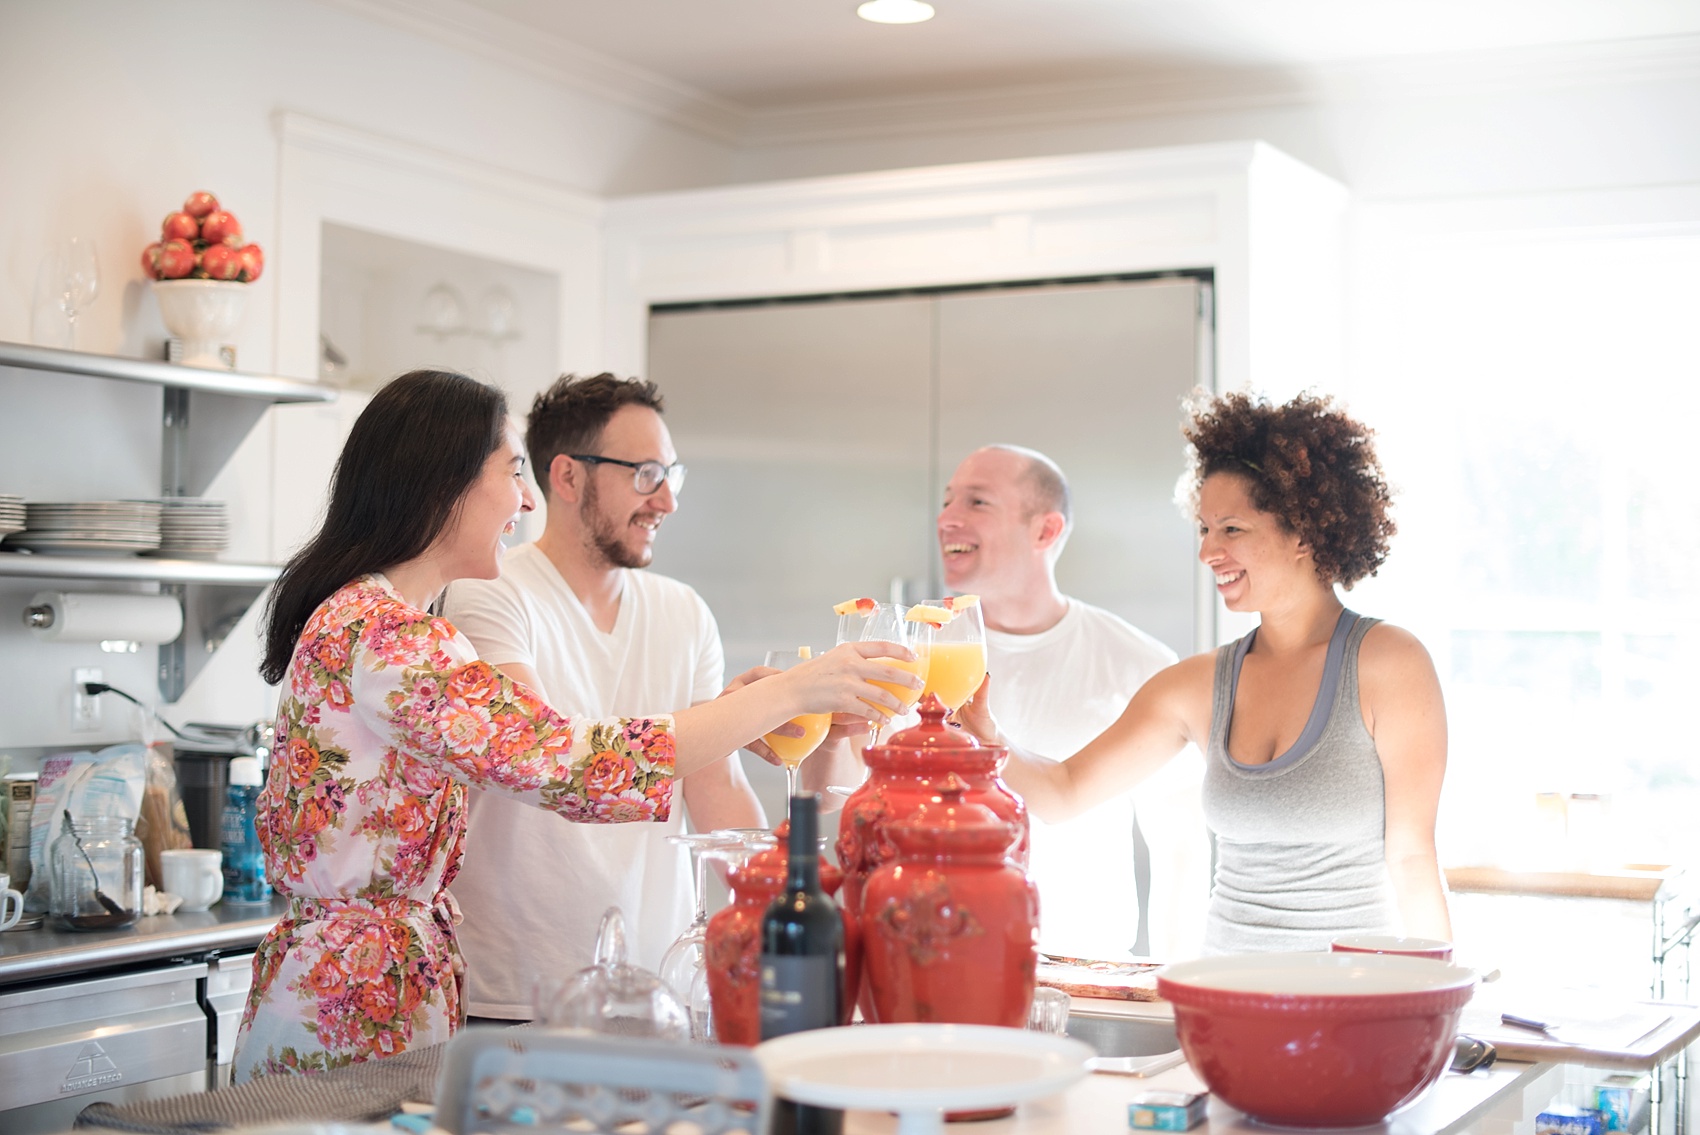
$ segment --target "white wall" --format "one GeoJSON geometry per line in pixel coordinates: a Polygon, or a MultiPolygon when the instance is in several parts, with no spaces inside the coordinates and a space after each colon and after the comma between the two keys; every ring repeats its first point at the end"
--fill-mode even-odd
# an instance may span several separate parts
{"type": "MultiPolygon", "coordinates": [[[[98,0],[0,0],[0,296],[0,339],[28,342],[31,292],[40,258],[52,240],[78,232],[94,236],[102,251],[103,285],[79,345],[96,351],[134,355],[164,334],[141,286],[139,251],[156,236],[159,220],[194,189],[212,189],[243,221],[247,236],[268,248],[274,271],[291,251],[274,245],[279,149],[273,114],[294,111],[598,195],[683,187],[719,180],[730,158],[724,146],[415,35],[304,0],[249,0],[233,6],[163,0],[137,5],[98,0]]],[[[273,354],[270,296],[264,280],[239,344],[242,369],[270,370],[273,354]]]]}
{"type": "MultiPolygon", "coordinates": [[[[255,0],[215,6],[170,0],[134,5],[108,0],[0,0],[0,339],[29,342],[36,269],[51,243],[75,233],[94,237],[101,251],[102,292],[80,321],[80,349],[130,356],[156,355],[165,334],[140,273],[139,253],[157,234],[160,219],[194,189],[212,189],[268,254],[267,276],[254,285],[237,347],[242,370],[287,371],[284,360],[310,360],[294,376],[313,379],[318,248],[278,243],[284,211],[279,114],[347,127],[346,139],[382,139],[460,170],[483,166],[528,187],[533,201],[549,196],[534,187],[559,187],[562,198],[687,187],[722,179],[731,155],[725,146],[429,39],[308,0],[255,0]],[[283,287],[292,269],[304,276],[308,319],[283,318],[283,287]],[[305,344],[280,341],[280,326],[305,344]]],[[[124,385],[90,381],[0,386],[0,416],[26,415],[28,399],[73,389],[85,435],[20,427],[21,443],[0,451],[0,489],[40,499],[151,495],[158,490],[158,399],[124,385]],[[139,456],[114,472],[113,447],[139,456]]],[[[265,418],[206,495],[234,501],[231,559],[280,559],[318,508],[312,500],[294,501],[275,518],[269,506],[280,485],[324,479],[335,453],[313,439],[340,435],[359,400],[331,407],[284,408],[265,418]]],[[[96,743],[129,735],[126,716],[114,702],[101,735],[67,733],[70,668],[103,665],[110,680],[142,696],[152,691],[152,651],[118,660],[90,648],[62,647],[49,660],[11,633],[0,633],[0,676],[11,690],[0,745],[37,746],[96,743]],[[50,665],[52,672],[27,691],[11,680],[50,665]]],[[[173,718],[239,721],[269,713],[271,696],[255,675],[252,615],[191,687],[173,718]]],[[[574,362],[597,355],[595,298],[574,290],[571,301],[592,310],[561,315],[574,329],[574,362]]],[[[440,243],[457,247],[463,234],[500,228],[495,218],[444,218],[440,243]]],[[[0,618],[10,628],[29,586],[6,588],[0,618]]],[[[593,282],[599,274],[593,235],[579,274],[593,282]]],[[[559,232],[535,259],[559,259],[559,232]]],[[[511,244],[496,258],[526,264],[511,244]]]]}

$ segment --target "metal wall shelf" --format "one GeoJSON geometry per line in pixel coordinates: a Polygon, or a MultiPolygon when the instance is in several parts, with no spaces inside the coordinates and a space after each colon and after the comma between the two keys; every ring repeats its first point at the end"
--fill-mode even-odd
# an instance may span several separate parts
{"type": "MultiPolygon", "coordinates": [[[[80,376],[160,387],[160,427],[162,431],[160,493],[167,497],[202,494],[271,405],[282,403],[324,403],[336,400],[337,390],[298,380],[0,342],[0,369],[80,376]]],[[[277,565],[121,556],[71,556],[0,552],[0,577],[109,582],[155,582],[183,603],[185,626],[178,640],[159,646],[159,689],[166,702],[176,702],[229,628],[279,574],[277,565]]]]}
{"type": "Polygon", "coordinates": [[[0,366],[82,375],[248,398],[270,403],[330,402],[336,398],[335,390],[299,380],[183,366],[169,363],[109,356],[0,341],[0,366]]]}
{"type": "Polygon", "coordinates": [[[198,583],[263,587],[277,578],[280,568],[275,565],[125,556],[108,557],[0,552],[0,577],[172,583],[198,583]]]}

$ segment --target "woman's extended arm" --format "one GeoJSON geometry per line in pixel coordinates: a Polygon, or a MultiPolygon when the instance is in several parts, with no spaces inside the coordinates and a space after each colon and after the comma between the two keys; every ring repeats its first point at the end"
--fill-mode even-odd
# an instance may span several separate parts
{"type": "Polygon", "coordinates": [[[1385,789],[1385,855],[1406,934],[1450,941],[1451,923],[1436,850],[1435,827],[1447,756],[1447,729],[1441,688],[1430,657],[1415,636],[1395,626],[1380,624],[1366,634],[1360,654],[1360,693],[1367,726],[1374,740],[1383,770],[1385,789]]]}
{"type": "Polygon", "coordinates": [[[1011,755],[1002,777],[1024,798],[1033,814],[1049,824],[1064,821],[1123,793],[1162,767],[1190,742],[1198,742],[1208,725],[1213,655],[1207,654],[1186,659],[1158,673],[1136,691],[1125,710],[1111,726],[1071,758],[1059,761],[1012,746],[1001,737],[989,705],[990,677],[957,715],[962,724],[984,743],[1008,746],[1011,755]]]}

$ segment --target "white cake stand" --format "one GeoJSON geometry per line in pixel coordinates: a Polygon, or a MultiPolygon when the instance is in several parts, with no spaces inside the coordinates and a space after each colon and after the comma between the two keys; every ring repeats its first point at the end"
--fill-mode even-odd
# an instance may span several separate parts
{"type": "Polygon", "coordinates": [[[1090,1046],[1067,1037],[1017,1029],[955,1024],[892,1024],[813,1030],[762,1042],[754,1050],[776,1095],[807,1105],[895,1112],[899,1115],[898,1135],[941,1135],[945,1112],[1006,1107],[1058,1092],[1087,1075],[1086,1062],[1096,1054],[1090,1046]]]}

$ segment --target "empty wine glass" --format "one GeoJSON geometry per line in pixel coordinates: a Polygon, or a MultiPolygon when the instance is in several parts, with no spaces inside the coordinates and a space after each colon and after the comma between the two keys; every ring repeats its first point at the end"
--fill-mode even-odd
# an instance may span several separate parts
{"type": "Polygon", "coordinates": [[[669,842],[686,847],[692,857],[695,898],[693,918],[686,930],[670,945],[661,962],[660,978],[686,1002],[690,1011],[692,1037],[698,1040],[710,1040],[711,1022],[707,1000],[706,985],[702,985],[700,1014],[696,1001],[700,976],[704,971],[707,916],[707,852],[718,847],[743,847],[742,841],[733,836],[720,833],[691,833],[668,836],[669,842]]]}
{"type": "MultiPolygon", "coordinates": [[[[799,766],[822,742],[831,724],[831,713],[805,713],[792,718],[789,723],[803,728],[803,737],[791,737],[769,732],[762,738],[784,765],[787,778],[787,800],[798,794],[799,766]]],[[[764,664],[772,669],[786,670],[812,658],[811,648],[805,646],[793,651],[768,651],[764,664]]]]}
{"type": "Polygon", "coordinates": [[[978,690],[987,673],[987,654],[984,624],[981,609],[974,597],[962,597],[968,600],[929,601],[928,606],[950,611],[953,617],[933,630],[923,696],[934,695],[950,711],[955,712],[978,690]]]}
{"type": "Polygon", "coordinates": [[[60,243],[48,256],[51,266],[48,270],[56,303],[66,322],[68,330],[68,346],[74,349],[76,345],[76,321],[78,312],[92,304],[99,292],[100,280],[98,254],[93,241],[85,237],[73,236],[60,243]]]}
{"type": "MultiPolygon", "coordinates": [[[[894,658],[881,658],[877,661],[912,673],[924,679],[927,675],[929,652],[933,630],[931,624],[907,619],[910,608],[896,603],[873,603],[870,607],[839,616],[838,642],[867,641],[885,641],[908,647],[917,657],[913,663],[894,658]]],[[[873,683],[891,692],[905,711],[920,698],[922,690],[896,684],[877,681],[873,683]]],[[[869,744],[878,744],[884,722],[874,722],[869,744]]],[[[874,705],[888,720],[894,713],[881,706],[874,705]]]]}

